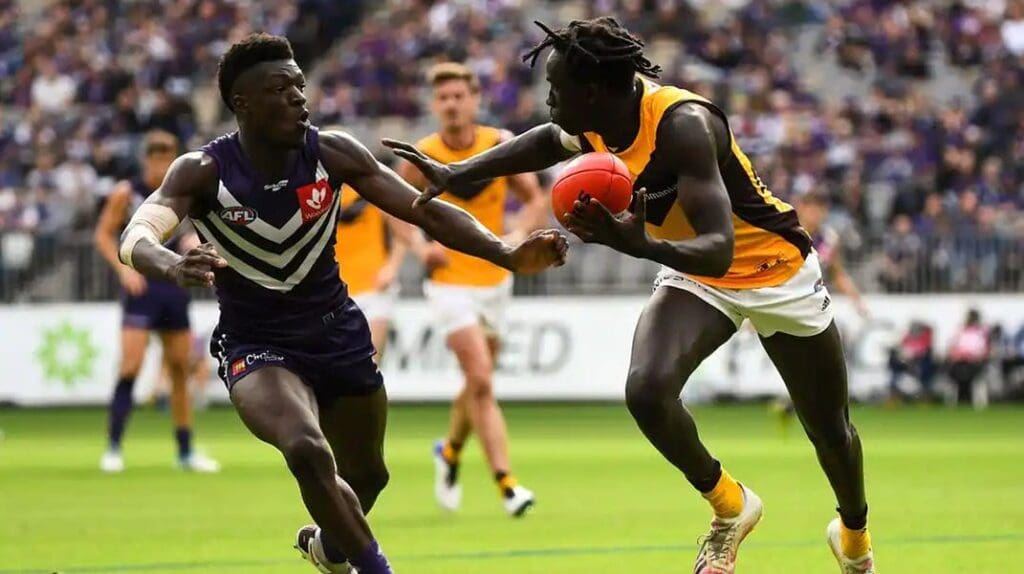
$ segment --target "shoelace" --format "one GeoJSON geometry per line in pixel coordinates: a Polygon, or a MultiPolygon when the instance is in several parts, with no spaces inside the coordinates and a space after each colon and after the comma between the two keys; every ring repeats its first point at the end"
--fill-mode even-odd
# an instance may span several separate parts
{"type": "Polygon", "coordinates": [[[730,552],[737,531],[729,525],[724,525],[713,522],[709,534],[698,539],[698,543],[701,544],[701,553],[708,551],[709,565],[716,566],[723,561],[727,564],[731,557],[730,552]]]}
{"type": "Polygon", "coordinates": [[[867,564],[863,563],[855,564],[844,564],[844,574],[874,574],[875,571],[873,567],[873,563],[869,562],[867,564]]]}

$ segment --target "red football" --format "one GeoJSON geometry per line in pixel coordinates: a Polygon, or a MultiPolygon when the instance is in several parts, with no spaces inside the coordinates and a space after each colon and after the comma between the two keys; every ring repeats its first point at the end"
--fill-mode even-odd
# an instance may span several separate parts
{"type": "Polygon", "coordinates": [[[584,193],[588,194],[607,208],[612,214],[618,214],[628,209],[631,202],[633,185],[631,175],[625,163],[611,153],[591,152],[582,155],[569,162],[560,174],[552,187],[551,198],[553,211],[557,219],[565,226],[564,215],[572,211],[574,202],[584,193]]]}

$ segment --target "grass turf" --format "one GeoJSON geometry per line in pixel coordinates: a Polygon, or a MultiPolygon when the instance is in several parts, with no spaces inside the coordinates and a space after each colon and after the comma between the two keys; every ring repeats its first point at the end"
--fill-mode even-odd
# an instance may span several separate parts
{"type": "MultiPolygon", "coordinates": [[[[280,456],[248,435],[231,409],[217,409],[198,414],[198,443],[225,465],[217,476],[185,475],[172,469],[173,443],[166,415],[144,409],[134,414],[125,443],[127,471],[120,476],[101,476],[96,467],[103,444],[104,413],[99,410],[0,411],[0,568],[0,572],[83,572],[290,573],[313,572],[290,547],[295,529],[308,520],[280,456]]],[[[430,444],[445,429],[446,411],[438,406],[399,406],[392,409],[387,449],[392,481],[370,518],[397,572],[404,574],[690,572],[698,535],[705,531],[709,517],[707,506],[641,436],[621,406],[507,406],[514,469],[522,482],[537,491],[539,504],[523,521],[505,518],[475,441],[467,447],[463,473],[465,500],[459,515],[442,515],[432,500],[430,444]]],[[[940,574],[968,571],[1024,572],[1024,410],[1000,407],[983,413],[934,409],[885,410],[864,407],[853,412],[865,444],[872,529],[881,573],[940,574]]],[[[764,406],[716,406],[695,409],[704,438],[733,474],[757,490],[767,504],[764,522],[745,544],[738,563],[743,574],[838,572],[823,540],[824,527],[833,516],[833,499],[811,449],[796,427],[784,435],[764,406]]]]}

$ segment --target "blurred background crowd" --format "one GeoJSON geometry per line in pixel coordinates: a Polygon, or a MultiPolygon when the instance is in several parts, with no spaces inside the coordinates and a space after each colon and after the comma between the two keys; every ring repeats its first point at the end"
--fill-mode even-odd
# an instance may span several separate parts
{"type": "MultiPolygon", "coordinates": [[[[172,131],[191,149],[231,127],[213,84],[217,59],[231,42],[256,29],[289,36],[311,81],[310,102],[317,124],[341,124],[372,144],[382,135],[415,139],[430,130],[422,73],[432,61],[463,60],[481,77],[486,120],[519,132],[545,121],[543,73],[524,65],[519,56],[541,36],[532,19],[558,24],[577,17],[613,14],[647,42],[650,58],[665,68],[663,79],[711,97],[729,113],[732,129],[774,193],[788,199],[814,191],[830,198],[830,221],[856,280],[868,291],[1016,291],[1024,287],[1024,6],[1020,0],[900,1],[862,0],[595,0],[394,0],[386,2],[311,0],[54,0],[35,2],[0,1],[0,300],[42,300],[55,297],[90,298],[114,293],[94,286],[107,277],[101,264],[92,280],[81,258],[93,257],[80,238],[93,225],[99,204],[116,181],[136,172],[139,136],[151,127],[172,131]]],[[[578,266],[554,275],[532,291],[646,291],[652,266],[584,248],[578,266]]]]}

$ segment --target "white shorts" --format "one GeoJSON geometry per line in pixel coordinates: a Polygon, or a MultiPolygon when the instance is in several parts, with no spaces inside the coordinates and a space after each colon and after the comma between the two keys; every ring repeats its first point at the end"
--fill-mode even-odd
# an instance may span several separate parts
{"type": "Polygon", "coordinates": [[[432,308],[438,326],[445,336],[469,326],[479,324],[498,335],[502,334],[504,328],[505,312],[510,302],[512,294],[512,276],[499,284],[492,287],[463,286],[429,281],[424,282],[424,292],[432,308]]]}
{"type": "Polygon", "coordinates": [[[677,271],[664,267],[655,282],[655,289],[669,287],[685,290],[692,293],[724,314],[739,328],[745,319],[749,319],[760,336],[767,337],[779,332],[801,337],[817,335],[827,329],[833,319],[831,298],[823,282],[821,269],[816,253],[812,252],[796,274],[779,286],[748,289],[729,289],[710,286],[699,282],[677,271]]]}
{"type": "Polygon", "coordinates": [[[391,320],[399,291],[399,287],[397,283],[387,289],[382,291],[376,290],[363,292],[357,295],[353,295],[352,298],[363,312],[368,321],[381,320],[391,320]]]}

